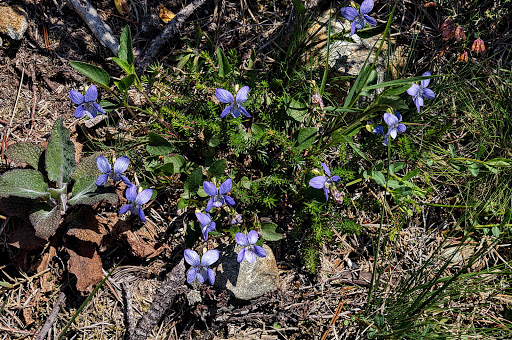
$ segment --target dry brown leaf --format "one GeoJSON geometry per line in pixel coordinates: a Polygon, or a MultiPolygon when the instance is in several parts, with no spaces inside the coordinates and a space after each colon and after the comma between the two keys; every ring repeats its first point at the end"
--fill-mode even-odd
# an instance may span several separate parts
{"type": "Polygon", "coordinates": [[[118,239],[126,241],[130,245],[132,253],[137,256],[141,258],[146,258],[146,259],[154,257],[161,253],[165,248],[163,247],[156,249],[152,246],[146,242],[135,233],[130,230],[131,228],[129,224],[123,221],[119,221],[114,227],[112,231],[113,236],[118,239]]]}
{"type": "Polygon", "coordinates": [[[77,277],[77,281],[76,288],[82,292],[92,292],[92,286],[99,282],[103,279],[102,267],[102,263],[95,246],[92,242],[79,241],[78,244],[71,249],[69,247],[66,249],[70,257],[68,261],[68,270],[77,277]]]}
{"type": "MultiPolygon", "coordinates": [[[[33,267],[32,265],[32,270],[37,273],[41,273],[48,268],[50,262],[56,254],[55,239],[54,239],[47,249],[47,250],[39,261],[33,267]]],[[[40,285],[40,292],[44,293],[47,292],[53,291],[54,287],[55,276],[50,270],[41,276],[39,281],[40,285]]]]}
{"type": "Polygon", "coordinates": [[[175,14],[169,10],[162,4],[160,4],[158,8],[158,14],[161,20],[165,23],[167,23],[175,17],[175,14]]]}
{"type": "Polygon", "coordinates": [[[118,11],[121,15],[123,15],[127,14],[130,10],[130,8],[127,1],[125,0],[114,0],[115,6],[118,11]]]}

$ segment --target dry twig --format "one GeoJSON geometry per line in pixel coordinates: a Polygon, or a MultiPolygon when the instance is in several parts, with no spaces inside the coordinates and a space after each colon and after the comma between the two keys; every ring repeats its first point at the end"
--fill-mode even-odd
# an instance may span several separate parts
{"type": "Polygon", "coordinates": [[[65,296],[64,292],[61,292],[48,318],[43,326],[41,330],[34,339],[35,340],[41,340],[45,339],[47,334],[55,321],[56,318],[60,310],[60,305],[64,302],[66,297],[65,296]]]}

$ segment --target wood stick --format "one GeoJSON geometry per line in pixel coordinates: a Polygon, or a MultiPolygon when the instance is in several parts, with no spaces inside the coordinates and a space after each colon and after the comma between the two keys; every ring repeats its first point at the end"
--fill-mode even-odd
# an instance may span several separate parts
{"type": "Polygon", "coordinates": [[[66,296],[65,296],[64,292],[61,292],[48,318],[44,324],[41,330],[34,339],[35,340],[44,340],[47,334],[55,321],[56,318],[60,310],[61,303],[62,304],[65,300],[66,296]]]}
{"type": "Polygon", "coordinates": [[[175,36],[178,31],[182,28],[187,18],[199,7],[204,4],[206,0],[194,0],[194,1],[181,10],[167,25],[165,28],[153,41],[142,57],[140,62],[136,69],[136,73],[140,76],[144,71],[147,65],[157,54],[160,50],[162,46],[168,42],[171,38],[175,36]]]}
{"type": "Polygon", "coordinates": [[[119,48],[119,42],[113,35],[112,29],[100,18],[97,12],[93,6],[86,0],[67,0],[73,8],[80,16],[85,22],[89,28],[102,45],[108,48],[112,51],[113,55],[117,56],[119,48]]]}
{"type": "Polygon", "coordinates": [[[172,304],[174,299],[179,292],[178,288],[185,282],[185,269],[184,260],[182,259],[167,275],[166,279],[159,288],[148,310],[139,321],[133,333],[129,335],[129,340],[142,340],[146,339],[160,320],[167,310],[172,304]]]}

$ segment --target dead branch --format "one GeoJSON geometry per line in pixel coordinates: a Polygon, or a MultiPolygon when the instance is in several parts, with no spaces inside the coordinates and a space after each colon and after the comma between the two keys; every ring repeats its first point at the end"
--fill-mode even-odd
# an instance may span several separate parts
{"type": "Polygon", "coordinates": [[[119,43],[113,35],[112,29],[100,18],[97,12],[93,6],[86,0],[68,0],[73,8],[80,16],[85,22],[94,35],[100,42],[104,46],[110,49],[115,56],[117,56],[119,48],[119,43]]]}
{"type": "Polygon", "coordinates": [[[48,318],[43,326],[41,330],[34,339],[35,340],[41,340],[45,339],[47,334],[55,321],[56,318],[60,310],[61,303],[62,304],[65,300],[66,297],[64,293],[65,292],[61,292],[48,318]]]}
{"type": "Polygon", "coordinates": [[[133,333],[129,335],[129,340],[145,340],[158,323],[166,311],[172,304],[179,291],[178,288],[185,282],[185,269],[184,260],[182,259],[167,275],[166,279],[158,290],[151,305],[148,310],[139,321],[133,333]]]}
{"type": "Polygon", "coordinates": [[[153,41],[142,57],[140,62],[136,69],[136,72],[139,76],[143,73],[147,65],[157,54],[160,50],[163,45],[167,43],[170,39],[174,37],[178,31],[182,28],[184,24],[186,19],[198,8],[205,3],[206,0],[194,0],[194,1],[181,10],[167,25],[166,27],[153,41]]]}

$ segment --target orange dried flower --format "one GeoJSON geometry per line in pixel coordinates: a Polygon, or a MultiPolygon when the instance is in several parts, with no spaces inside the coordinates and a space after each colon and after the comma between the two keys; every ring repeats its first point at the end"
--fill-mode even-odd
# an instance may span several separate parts
{"type": "Polygon", "coordinates": [[[468,61],[468,52],[466,51],[462,53],[457,57],[457,61],[459,62],[462,62],[467,63],[468,61]]]}
{"type": "Polygon", "coordinates": [[[485,45],[483,40],[479,38],[473,42],[471,50],[477,53],[477,54],[482,53],[485,51],[485,45]]]}
{"type": "Polygon", "coordinates": [[[441,26],[440,30],[444,40],[448,40],[454,36],[455,32],[455,27],[454,23],[452,19],[446,19],[442,25],[441,26]]]}
{"type": "Polygon", "coordinates": [[[454,34],[455,36],[456,41],[459,42],[461,40],[465,40],[466,38],[465,32],[461,26],[457,26],[457,27],[454,34]]]}
{"type": "Polygon", "coordinates": [[[429,7],[435,7],[436,5],[435,3],[431,1],[431,2],[426,3],[425,2],[424,7],[428,8],[429,7]]]}

